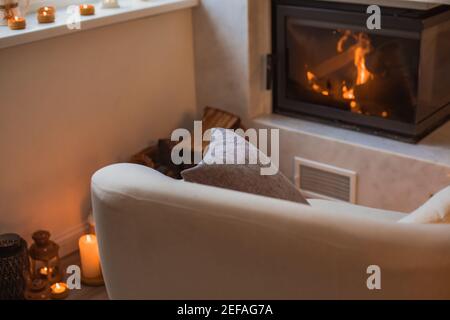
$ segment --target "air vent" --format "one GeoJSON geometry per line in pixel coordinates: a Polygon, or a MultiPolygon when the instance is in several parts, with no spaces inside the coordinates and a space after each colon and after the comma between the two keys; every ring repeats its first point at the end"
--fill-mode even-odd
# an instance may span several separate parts
{"type": "Polygon", "coordinates": [[[295,179],[297,187],[299,188],[306,197],[328,199],[344,201],[354,203],[356,203],[356,183],[357,175],[355,172],[306,159],[295,157],[295,179]]]}

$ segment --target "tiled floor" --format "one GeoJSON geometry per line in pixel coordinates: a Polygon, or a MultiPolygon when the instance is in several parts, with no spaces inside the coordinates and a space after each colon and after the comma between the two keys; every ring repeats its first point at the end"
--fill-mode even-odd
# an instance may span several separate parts
{"type": "MultiPolygon", "coordinates": [[[[66,300],[108,300],[108,297],[105,286],[97,287],[92,287],[86,286],[82,284],[80,290],[71,290],[69,296],[66,300]]],[[[80,265],[80,260],[78,251],[69,256],[65,257],[61,260],[62,270],[66,270],[67,266],[72,265],[80,265]]]]}

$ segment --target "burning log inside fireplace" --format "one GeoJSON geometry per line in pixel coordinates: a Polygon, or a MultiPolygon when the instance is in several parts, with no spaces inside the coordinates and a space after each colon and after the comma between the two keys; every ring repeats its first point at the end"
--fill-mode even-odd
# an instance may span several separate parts
{"type": "Polygon", "coordinates": [[[342,68],[347,67],[354,62],[355,52],[359,45],[353,45],[348,49],[344,52],[329,59],[313,67],[310,72],[314,74],[318,79],[323,79],[323,78],[331,75],[342,68]]]}
{"type": "Polygon", "coordinates": [[[363,32],[355,34],[348,30],[346,30],[338,41],[336,46],[337,54],[316,66],[314,66],[306,72],[307,79],[312,89],[324,96],[332,96],[335,100],[348,103],[352,112],[363,113],[359,102],[357,102],[354,92],[356,86],[363,86],[369,81],[373,79],[373,75],[368,69],[366,65],[366,55],[371,52],[372,48],[369,37],[363,32]],[[349,66],[357,71],[348,73],[353,75],[349,82],[348,77],[343,77],[337,74],[337,71],[349,66]],[[356,43],[351,45],[347,50],[344,45],[351,40],[356,43]],[[327,88],[318,83],[322,82],[326,81],[327,88]]]}
{"type": "MultiPolygon", "coordinates": [[[[335,43],[335,53],[314,64],[310,63],[303,66],[295,65],[295,70],[292,74],[300,91],[305,95],[305,89],[309,88],[310,93],[306,93],[321,103],[338,105],[339,108],[353,112],[368,115],[373,115],[388,118],[400,116],[404,118],[405,114],[411,114],[410,110],[406,110],[404,114],[397,114],[403,110],[396,107],[400,104],[414,105],[414,89],[410,81],[411,77],[408,72],[404,56],[400,49],[395,43],[382,45],[378,48],[374,48],[368,35],[363,32],[353,32],[349,30],[335,31],[342,36],[335,43]]],[[[293,54],[304,52],[307,45],[307,36],[298,31],[299,26],[292,24],[288,24],[288,29],[290,36],[293,54]]],[[[309,60],[314,62],[318,58],[314,56],[309,60]]],[[[330,43],[322,45],[326,48],[330,48],[330,43]]],[[[318,53],[319,57],[327,54],[318,53]]]]}

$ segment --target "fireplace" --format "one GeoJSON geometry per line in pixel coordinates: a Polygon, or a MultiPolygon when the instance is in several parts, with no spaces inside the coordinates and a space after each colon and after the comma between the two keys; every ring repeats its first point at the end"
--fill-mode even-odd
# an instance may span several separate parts
{"type": "Polygon", "coordinates": [[[306,117],[313,120],[324,121],[348,128],[386,136],[415,143],[447,120],[450,112],[450,6],[438,6],[428,11],[381,7],[382,30],[369,30],[365,24],[369,16],[366,12],[367,6],[332,2],[291,0],[273,0],[273,76],[274,112],[291,116],[306,117]]]}

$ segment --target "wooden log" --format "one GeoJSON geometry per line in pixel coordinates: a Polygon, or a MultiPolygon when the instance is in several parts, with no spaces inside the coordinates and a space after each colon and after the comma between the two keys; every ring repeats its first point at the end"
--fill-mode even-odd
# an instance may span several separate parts
{"type": "Polygon", "coordinates": [[[237,129],[239,128],[241,122],[239,117],[231,113],[218,109],[210,107],[206,107],[204,111],[203,118],[202,117],[203,125],[203,134],[207,130],[214,128],[237,129]]]}
{"type": "MultiPolygon", "coordinates": [[[[241,128],[241,121],[239,117],[233,114],[226,111],[211,107],[206,107],[203,116],[202,120],[202,124],[203,133],[210,129],[215,128],[233,129],[235,130],[241,128]]],[[[209,145],[209,141],[203,141],[202,143],[203,151],[209,145]]]]}
{"type": "Polygon", "coordinates": [[[157,147],[156,146],[152,146],[142,150],[133,156],[131,157],[130,162],[131,163],[143,165],[155,169],[157,165],[155,161],[157,161],[156,157],[155,157],[157,149],[157,147]]]}
{"type": "MultiPolygon", "coordinates": [[[[143,150],[131,157],[130,162],[133,163],[143,165],[154,169],[172,178],[181,179],[181,171],[190,168],[196,165],[190,164],[186,164],[176,165],[172,162],[171,157],[172,150],[179,142],[168,139],[159,139],[158,143],[143,150]]],[[[203,116],[203,134],[206,130],[214,128],[237,129],[241,127],[241,122],[239,117],[226,111],[210,107],[206,107],[203,116]]],[[[209,143],[207,141],[203,143],[203,148],[206,148],[209,143]]],[[[193,154],[191,154],[191,159],[193,159],[193,154]]],[[[193,153],[194,149],[193,147],[191,151],[193,153]]]]}
{"type": "Polygon", "coordinates": [[[359,45],[353,45],[348,49],[344,52],[336,55],[321,63],[311,68],[311,72],[319,79],[323,78],[338,71],[339,70],[349,65],[354,63],[355,56],[355,52],[359,45]]]}
{"type": "Polygon", "coordinates": [[[171,155],[172,149],[179,143],[175,141],[171,141],[170,139],[161,139],[159,140],[158,141],[158,145],[159,159],[161,164],[170,168],[172,168],[175,166],[172,161],[171,159],[171,155]]]}
{"type": "MultiPolygon", "coordinates": [[[[342,53],[337,54],[321,63],[313,67],[309,71],[315,75],[318,80],[324,77],[334,73],[354,62],[355,56],[355,52],[358,47],[358,43],[350,47],[342,53]]],[[[298,34],[295,29],[296,29],[295,23],[290,23],[287,27],[295,42],[301,45],[304,41],[298,34]]]]}

